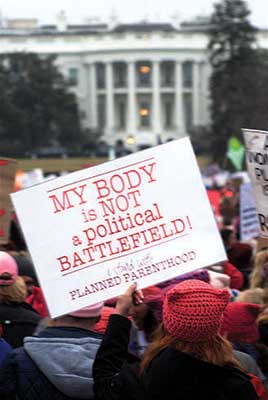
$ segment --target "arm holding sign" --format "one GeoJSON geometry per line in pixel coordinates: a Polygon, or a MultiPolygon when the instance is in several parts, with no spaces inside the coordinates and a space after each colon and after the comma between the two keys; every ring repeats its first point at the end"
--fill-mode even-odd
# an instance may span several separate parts
{"type": "Polygon", "coordinates": [[[93,368],[94,388],[95,399],[110,400],[115,400],[126,397],[130,399],[142,398],[140,391],[140,386],[138,380],[138,371],[139,363],[134,361],[139,361],[136,358],[131,360],[128,352],[128,348],[131,324],[127,317],[130,308],[133,303],[141,303],[143,298],[142,293],[136,290],[136,284],[132,284],[129,288],[122,296],[119,296],[116,307],[116,313],[111,316],[109,322],[106,332],[101,345],[98,351],[93,368]],[[132,361],[123,369],[121,368],[127,361],[132,361]],[[129,393],[129,387],[137,389],[129,393]]]}

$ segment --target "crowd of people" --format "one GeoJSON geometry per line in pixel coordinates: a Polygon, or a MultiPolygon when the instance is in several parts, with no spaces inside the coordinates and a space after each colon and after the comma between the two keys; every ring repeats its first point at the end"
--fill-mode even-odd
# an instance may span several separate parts
{"type": "Polygon", "coordinates": [[[29,255],[21,237],[11,237],[10,243],[0,248],[0,400],[22,399],[29,400],[57,399],[134,400],[182,399],[233,400],[268,399],[268,248],[259,245],[257,239],[243,244],[239,239],[239,221],[238,202],[222,196],[220,230],[228,259],[219,264],[197,270],[140,291],[136,284],[132,284],[122,296],[86,307],[70,314],[51,319],[29,255]]]}

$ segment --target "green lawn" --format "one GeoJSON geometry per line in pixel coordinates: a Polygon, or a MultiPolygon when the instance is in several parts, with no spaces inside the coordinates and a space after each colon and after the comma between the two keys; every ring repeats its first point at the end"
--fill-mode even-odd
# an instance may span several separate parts
{"type": "Polygon", "coordinates": [[[104,162],[108,159],[104,158],[68,158],[66,159],[18,159],[18,169],[24,171],[30,171],[36,168],[40,168],[46,173],[61,172],[66,171],[70,172],[78,170],[87,167],[85,166],[96,165],[104,162]]]}
{"type": "MultiPolygon", "coordinates": [[[[67,171],[70,172],[82,169],[87,166],[96,165],[104,162],[108,160],[105,158],[68,158],[66,159],[18,159],[18,169],[24,171],[30,171],[36,168],[40,168],[46,173],[51,173],[67,171]]],[[[199,157],[197,158],[200,169],[207,165],[210,161],[209,157],[199,157]]]]}

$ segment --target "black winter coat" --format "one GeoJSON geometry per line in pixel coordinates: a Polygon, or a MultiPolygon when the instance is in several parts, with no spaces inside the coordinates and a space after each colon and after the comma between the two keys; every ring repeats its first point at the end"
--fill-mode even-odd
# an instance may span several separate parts
{"type": "Polygon", "coordinates": [[[14,348],[22,346],[24,337],[31,336],[34,332],[38,324],[42,317],[27,303],[21,303],[11,302],[9,303],[0,303],[0,324],[2,324],[3,330],[2,337],[14,348]]]}
{"type": "Polygon", "coordinates": [[[142,376],[140,376],[138,362],[131,364],[127,362],[127,351],[131,323],[125,318],[118,315],[112,315],[105,335],[97,354],[93,368],[95,400],[205,400],[257,400],[258,397],[247,375],[234,368],[220,367],[203,361],[191,355],[180,352],[171,347],[164,350],[153,360],[150,366],[142,376]]]}

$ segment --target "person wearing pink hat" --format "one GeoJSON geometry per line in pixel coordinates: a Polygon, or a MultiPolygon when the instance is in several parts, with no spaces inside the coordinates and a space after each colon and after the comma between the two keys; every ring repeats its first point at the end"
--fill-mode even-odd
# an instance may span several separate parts
{"type": "Polygon", "coordinates": [[[258,318],[261,311],[261,304],[258,304],[236,301],[235,302],[228,304],[224,312],[220,332],[224,335],[232,342],[234,349],[250,355],[256,362],[263,374],[268,378],[268,350],[266,346],[261,343],[258,322],[258,318]]]}
{"type": "Polygon", "coordinates": [[[41,319],[39,315],[30,305],[26,303],[27,289],[23,279],[18,274],[18,267],[15,259],[11,255],[4,251],[0,251],[0,323],[3,328],[3,332],[2,337],[14,348],[22,346],[24,337],[32,335],[41,319]]]}
{"type": "Polygon", "coordinates": [[[197,280],[187,280],[174,286],[166,293],[163,303],[163,321],[145,353],[141,363],[127,363],[127,351],[130,327],[130,321],[127,317],[133,302],[142,302],[142,293],[136,290],[136,285],[132,285],[117,301],[116,312],[111,317],[101,345],[96,356],[93,369],[95,400],[121,400],[125,399],[134,400],[147,399],[145,400],[179,399],[196,400],[200,399],[213,400],[257,400],[258,396],[249,376],[242,372],[233,352],[231,344],[219,334],[220,325],[222,314],[228,303],[230,296],[228,290],[213,288],[210,284],[197,280]]]}
{"type": "Polygon", "coordinates": [[[11,352],[5,359],[0,369],[0,400],[18,399],[31,400],[56,400],[84,399],[93,400],[93,388],[92,367],[95,356],[101,342],[102,336],[94,331],[94,327],[100,318],[103,306],[101,302],[57,318],[50,321],[47,327],[40,331],[38,336],[25,338],[23,346],[11,352]]]}

